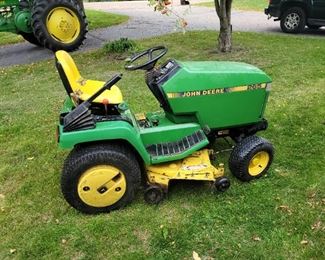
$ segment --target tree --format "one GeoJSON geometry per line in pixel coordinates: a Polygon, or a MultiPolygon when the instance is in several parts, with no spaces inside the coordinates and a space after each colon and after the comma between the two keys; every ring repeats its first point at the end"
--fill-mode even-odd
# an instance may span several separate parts
{"type": "Polygon", "coordinates": [[[231,14],[232,0],[214,0],[216,12],[219,18],[220,24],[220,30],[218,40],[218,49],[222,52],[230,52],[232,48],[232,31],[231,18],[231,14]]]}
{"type": "MultiPolygon", "coordinates": [[[[232,48],[232,33],[231,16],[232,0],[214,0],[216,12],[219,18],[220,24],[220,30],[218,38],[218,47],[219,51],[224,52],[230,52],[232,48]]],[[[179,26],[184,28],[188,25],[184,18],[179,15],[169,7],[171,4],[170,0],[148,0],[153,7],[155,11],[159,11],[163,14],[167,14],[168,15],[173,14],[178,18],[178,22],[179,26]]]]}

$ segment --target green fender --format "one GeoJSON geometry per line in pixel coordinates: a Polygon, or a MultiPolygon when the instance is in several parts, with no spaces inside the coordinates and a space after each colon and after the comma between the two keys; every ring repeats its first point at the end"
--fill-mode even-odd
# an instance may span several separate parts
{"type": "Polygon", "coordinates": [[[102,142],[112,140],[122,140],[128,142],[139,154],[143,160],[146,164],[150,164],[150,156],[147,152],[141,140],[139,132],[129,123],[125,121],[108,121],[104,122],[99,122],[96,124],[96,128],[87,130],[68,132],[63,132],[63,127],[61,124],[59,127],[59,147],[66,149],[71,149],[78,144],[82,144],[99,141],[102,142]]]}

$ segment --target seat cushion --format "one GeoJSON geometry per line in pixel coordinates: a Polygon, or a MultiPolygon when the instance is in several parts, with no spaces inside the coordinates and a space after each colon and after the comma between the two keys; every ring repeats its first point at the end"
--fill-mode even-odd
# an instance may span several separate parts
{"type": "MultiPolygon", "coordinates": [[[[88,99],[96,92],[106,83],[102,81],[89,80],[81,79],[79,80],[78,80],[76,89],[74,90],[74,94],[76,94],[78,98],[84,101],[88,99]]],[[[93,101],[95,103],[102,103],[106,101],[107,100],[109,104],[119,104],[123,102],[123,99],[122,94],[119,88],[115,85],[113,86],[112,86],[110,90],[106,90],[93,101]]]]}

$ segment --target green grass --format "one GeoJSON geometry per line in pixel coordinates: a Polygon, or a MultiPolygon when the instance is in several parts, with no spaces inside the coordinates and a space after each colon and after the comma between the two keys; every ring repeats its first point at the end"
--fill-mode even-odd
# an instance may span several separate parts
{"type": "MultiPolygon", "coordinates": [[[[263,0],[234,0],[233,3],[233,9],[239,10],[256,11],[263,11],[265,7],[269,6],[268,5],[268,2],[263,0]]],[[[215,6],[213,1],[209,1],[205,2],[202,2],[194,5],[208,7],[214,7],[215,6]]]]}
{"type": "MultiPolygon", "coordinates": [[[[128,17],[124,15],[113,14],[101,11],[91,10],[86,10],[86,14],[89,22],[89,29],[91,30],[100,28],[104,28],[110,26],[116,25],[127,21],[128,17]]],[[[11,33],[4,32],[0,32],[0,46],[3,45],[16,43],[24,41],[24,40],[21,36],[11,33]]]]}
{"type": "MultiPolygon", "coordinates": [[[[66,94],[51,60],[33,64],[1,69],[0,122],[0,229],[1,233],[0,258],[91,259],[95,258],[110,259],[191,259],[194,250],[204,259],[324,259],[325,229],[324,207],[325,203],[325,179],[324,175],[325,155],[324,143],[325,129],[325,45],[323,39],[246,33],[234,33],[234,52],[228,55],[212,52],[215,48],[216,32],[189,32],[184,35],[176,34],[138,42],[143,48],[164,43],[170,50],[166,58],[173,57],[182,60],[231,60],[251,63],[266,71],[273,79],[272,91],[265,115],[270,124],[269,129],[261,134],[274,144],[276,151],[275,160],[267,176],[250,183],[242,183],[231,176],[228,169],[226,173],[231,179],[233,186],[224,194],[214,194],[206,183],[177,183],[171,187],[168,198],[160,206],[149,206],[144,203],[141,191],[137,195],[135,201],[125,209],[102,215],[89,216],[78,213],[65,202],[60,192],[60,171],[68,152],[59,150],[55,141],[55,130],[60,109],[66,94]],[[300,242],[304,240],[309,241],[305,245],[300,242]],[[188,43],[184,48],[183,41],[188,43]]],[[[135,112],[157,110],[158,105],[145,85],[143,72],[124,72],[124,78],[119,84],[124,96],[135,112]]],[[[104,56],[102,51],[73,55],[84,76],[107,81],[114,73],[123,71],[123,62],[104,56]]],[[[226,162],[228,154],[218,159],[226,162]]]]}

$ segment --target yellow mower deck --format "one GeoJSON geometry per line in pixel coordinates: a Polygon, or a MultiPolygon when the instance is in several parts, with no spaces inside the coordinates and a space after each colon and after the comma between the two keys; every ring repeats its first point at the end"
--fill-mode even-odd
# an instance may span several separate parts
{"type": "Polygon", "coordinates": [[[210,181],[214,181],[218,178],[224,176],[224,168],[223,164],[220,164],[219,167],[215,167],[211,164],[210,157],[210,150],[204,149],[194,153],[190,156],[181,160],[155,165],[147,166],[147,170],[148,180],[150,184],[155,184],[160,186],[167,191],[170,180],[187,180],[210,181]]]}

